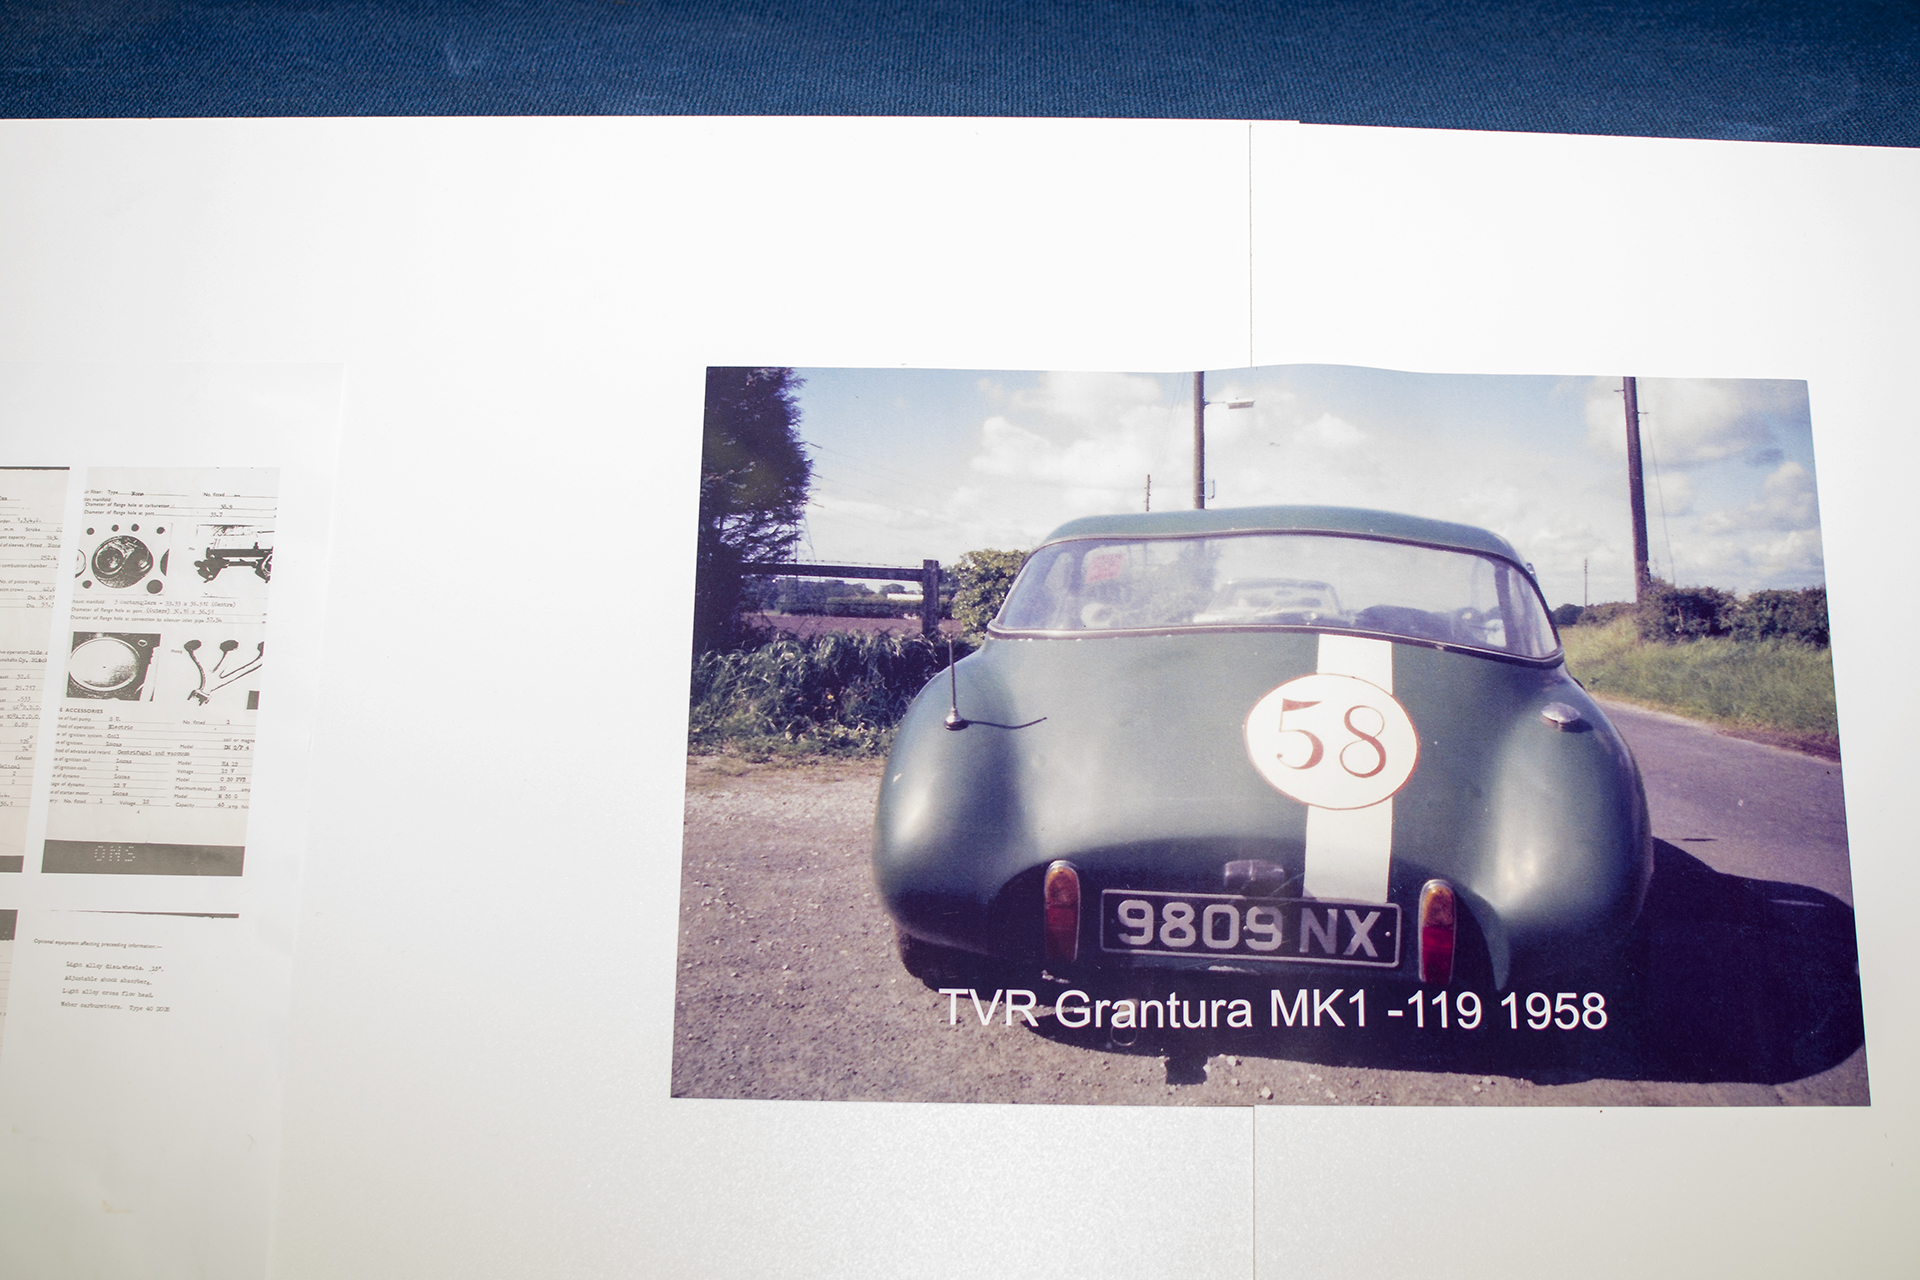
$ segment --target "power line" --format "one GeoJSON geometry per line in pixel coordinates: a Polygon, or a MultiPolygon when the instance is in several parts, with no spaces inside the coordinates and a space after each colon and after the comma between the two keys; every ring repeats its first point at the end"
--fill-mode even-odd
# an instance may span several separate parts
{"type": "Polygon", "coordinates": [[[1661,509],[1663,537],[1668,553],[1668,572],[1669,581],[1678,586],[1677,570],[1672,551],[1670,533],[1657,455],[1657,443],[1654,435],[1650,430],[1647,436],[1650,458],[1652,462],[1656,485],[1656,495],[1661,509]]]}
{"type": "Polygon", "coordinates": [[[891,483],[905,484],[932,494],[941,494],[942,490],[928,483],[922,478],[854,454],[827,446],[804,442],[805,447],[830,453],[847,460],[855,467],[882,474],[891,483]]]}

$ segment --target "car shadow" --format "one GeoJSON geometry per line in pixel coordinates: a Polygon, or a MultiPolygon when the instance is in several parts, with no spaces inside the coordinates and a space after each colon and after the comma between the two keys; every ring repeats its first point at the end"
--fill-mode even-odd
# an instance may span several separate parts
{"type": "Polygon", "coordinates": [[[1346,1022],[1272,1027],[1270,989],[1279,987],[1290,1004],[1298,988],[1285,974],[1258,986],[1235,986],[1221,979],[1189,979],[1185,996],[1248,998],[1255,1027],[1133,1031],[1067,1027],[1054,1016],[1044,1016],[1032,1034],[1097,1051],[1165,1057],[1168,1084],[1199,1083],[1213,1055],[1239,1054],[1349,1067],[1507,1075],[1549,1085],[1591,1079],[1778,1084],[1814,1075],[1846,1060],[1864,1041],[1853,911],[1836,897],[1806,887],[1720,873],[1673,844],[1659,841],[1645,910],[1615,977],[1549,982],[1548,1002],[1573,985],[1576,1004],[1597,988],[1605,995],[1606,1025],[1530,1028],[1523,988],[1510,1008],[1499,1003],[1508,993],[1481,991],[1478,1025],[1461,1029],[1457,991],[1445,1031],[1440,1028],[1429,990],[1423,997],[1423,1026],[1416,1025],[1408,999],[1418,992],[1410,984],[1367,983],[1367,1025],[1358,1027],[1349,994],[1324,1005],[1346,1022]]]}

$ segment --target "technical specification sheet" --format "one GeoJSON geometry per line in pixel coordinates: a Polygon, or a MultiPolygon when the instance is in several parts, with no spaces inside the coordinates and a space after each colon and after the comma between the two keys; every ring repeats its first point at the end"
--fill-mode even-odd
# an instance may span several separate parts
{"type": "Polygon", "coordinates": [[[42,692],[46,672],[60,556],[59,551],[69,476],[66,468],[0,468],[0,873],[22,870],[42,692]]]}
{"type": "Polygon", "coordinates": [[[340,369],[324,365],[13,365],[0,365],[0,420],[13,440],[65,467],[0,471],[0,1273],[250,1276],[262,1273],[273,1192],[293,934],[305,837],[306,785],[338,424],[340,369]],[[15,1247],[26,1239],[61,1241],[58,1256],[15,1247]]]}
{"type": "Polygon", "coordinates": [[[66,682],[58,716],[43,872],[238,876],[243,872],[255,729],[266,662],[266,606],[272,567],[277,478],[273,471],[245,469],[94,469],[87,474],[66,651],[66,682]]]}

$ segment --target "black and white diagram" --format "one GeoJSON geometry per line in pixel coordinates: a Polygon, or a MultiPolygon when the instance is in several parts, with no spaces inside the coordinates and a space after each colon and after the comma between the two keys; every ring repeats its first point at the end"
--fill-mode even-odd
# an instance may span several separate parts
{"type": "Polygon", "coordinates": [[[153,633],[75,632],[68,659],[67,696],[71,698],[137,702],[143,699],[160,635],[153,633]]]}
{"type": "Polygon", "coordinates": [[[173,558],[166,525],[129,521],[125,525],[115,522],[102,527],[87,526],[76,557],[75,576],[79,591],[138,592],[156,596],[164,591],[173,558]]]}
{"type": "Polygon", "coordinates": [[[270,581],[273,551],[271,530],[240,522],[218,522],[201,525],[199,529],[202,546],[201,557],[192,562],[202,581],[213,582],[229,569],[249,571],[263,583],[270,581]]]}
{"type": "Polygon", "coordinates": [[[95,469],[87,477],[65,696],[58,716],[41,871],[52,873],[239,876],[243,870],[254,738],[267,645],[266,613],[276,481],[274,473],[239,469],[95,469]]]}
{"type": "MultiPolygon", "coordinates": [[[[226,638],[211,646],[196,637],[182,642],[182,652],[192,662],[197,678],[195,687],[187,692],[187,700],[202,706],[210,704],[215,696],[243,684],[257,686],[256,677],[264,660],[265,642],[254,643],[250,656],[239,652],[246,646],[238,639],[226,638]]],[[[258,710],[258,687],[249,687],[242,696],[247,710],[258,710]]]]}

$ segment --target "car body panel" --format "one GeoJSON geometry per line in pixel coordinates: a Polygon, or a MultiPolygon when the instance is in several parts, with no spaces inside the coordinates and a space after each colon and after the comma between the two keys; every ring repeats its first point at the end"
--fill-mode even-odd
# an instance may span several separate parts
{"type": "MultiPolygon", "coordinates": [[[[1104,888],[1220,893],[1226,862],[1258,858],[1284,867],[1296,897],[1306,858],[1308,806],[1277,791],[1252,764],[1244,729],[1251,708],[1279,685],[1317,670],[1321,631],[1273,626],[1049,637],[993,636],[971,656],[923,690],[900,725],[877,805],[874,869],[881,895],[903,931],[940,946],[1023,961],[1040,960],[1039,879],[1053,859],[1070,860],[1083,879],[1080,965],[1126,968],[1137,958],[1098,952],[1096,905],[1104,888]],[[946,728],[951,695],[969,727],[946,728]]],[[[1435,876],[1452,882],[1481,933],[1497,983],[1518,965],[1531,971],[1569,967],[1624,940],[1642,901],[1652,859],[1644,792],[1627,746],[1560,663],[1494,657],[1436,644],[1390,642],[1393,691],[1418,733],[1418,766],[1393,799],[1389,900],[1401,904],[1409,924],[1421,884],[1435,876]],[[1565,730],[1540,714],[1552,702],[1573,708],[1579,720],[1565,730]]],[[[1055,536],[1140,535],[1140,516],[1068,524],[1055,536]]],[[[1371,520],[1381,513],[1344,513],[1345,521],[1433,535],[1435,522],[1371,520]]],[[[1330,508],[1278,508],[1305,522],[1291,527],[1325,529],[1330,508]]],[[[1467,549],[1513,557],[1505,543],[1484,532],[1467,549]]],[[[1207,958],[1152,957],[1154,968],[1208,967],[1207,958]]],[[[1231,521],[1237,513],[1178,512],[1181,527],[1204,515],[1231,521]]],[[[1275,509],[1258,509],[1259,529],[1272,529],[1275,509]]],[[[1456,525],[1443,527],[1453,546],[1469,542],[1456,525]]]]}

